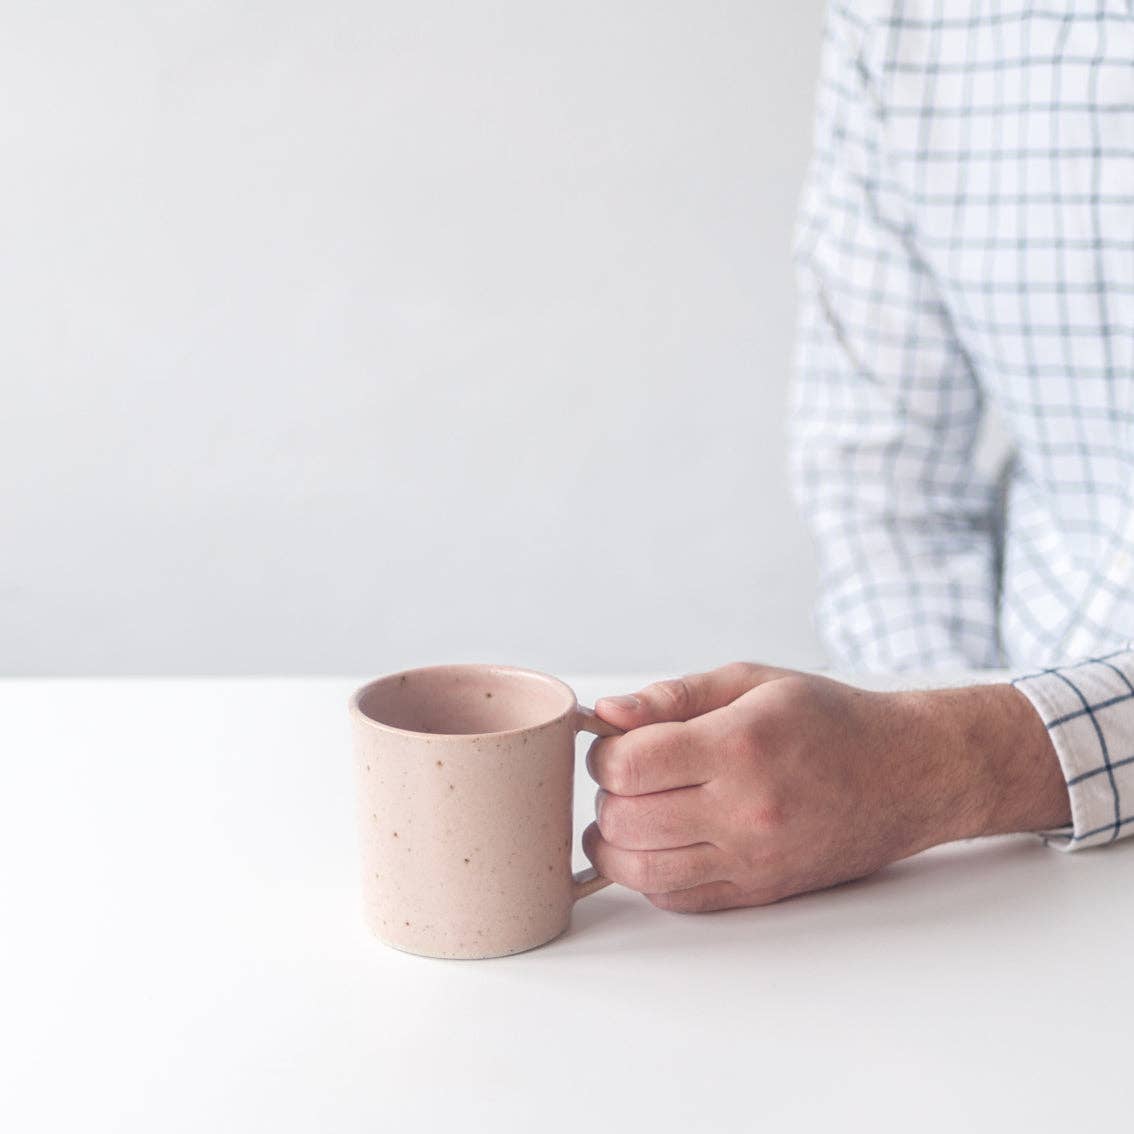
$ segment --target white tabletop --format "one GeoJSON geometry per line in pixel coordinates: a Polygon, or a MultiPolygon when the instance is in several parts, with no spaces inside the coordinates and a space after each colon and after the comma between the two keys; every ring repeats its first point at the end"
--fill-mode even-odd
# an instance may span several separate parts
{"type": "MultiPolygon", "coordinates": [[[[635,894],[614,886],[580,903],[568,934],[541,950],[495,961],[441,962],[397,953],[368,938],[359,911],[345,700],[355,679],[0,681],[0,1047],[0,1123],[10,1132],[250,1132],[666,1130],[1082,1131],[1130,1129],[1134,1043],[1134,841],[1068,856],[1025,836],[941,848],[885,870],[872,879],[765,908],[695,916],[659,912],[635,894]]],[[[573,680],[581,700],[634,687],[638,678],[573,680]]],[[[578,824],[592,815],[593,788],[579,773],[578,824]]]]}

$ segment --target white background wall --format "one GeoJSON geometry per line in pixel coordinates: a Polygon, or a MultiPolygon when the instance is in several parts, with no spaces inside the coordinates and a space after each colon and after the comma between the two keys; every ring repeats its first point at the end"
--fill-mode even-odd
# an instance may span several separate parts
{"type": "Polygon", "coordinates": [[[447,660],[494,660],[561,671],[692,670],[743,657],[809,665],[819,658],[808,617],[814,584],[809,549],[787,489],[783,425],[793,317],[791,228],[807,153],[821,14],[819,0],[785,4],[699,0],[214,2],[10,5],[0,46],[0,140],[6,174],[0,225],[0,540],[0,673],[370,672],[447,660]]]}

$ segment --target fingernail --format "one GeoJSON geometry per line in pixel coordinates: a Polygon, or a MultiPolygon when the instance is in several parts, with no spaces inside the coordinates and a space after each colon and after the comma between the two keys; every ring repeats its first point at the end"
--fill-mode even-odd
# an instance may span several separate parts
{"type": "Polygon", "coordinates": [[[619,708],[630,709],[637,709],[640,705],[639,699],[632,695],[618,695],[616,696],[609,696],[600,698],[599,701],[608,703],[619,708]]]}
{"type": "Polygon", "coordinates": [[[604,789],[600,788],[596,791],[595,800],[595,811],[596,821],[601,822],[601,812],[604,800],[607,794],[604,789]]]}

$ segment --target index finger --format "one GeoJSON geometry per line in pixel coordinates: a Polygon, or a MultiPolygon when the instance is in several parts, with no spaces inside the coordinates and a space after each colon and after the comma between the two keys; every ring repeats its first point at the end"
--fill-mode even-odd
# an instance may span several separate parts
{"type": "Polygon", "coordinates": [[[612,794],[632,796],[703,784],[713,777],[715,748],[705,730],[692,722],[665,722],[640,727],[620,736],[596,739],[590,746],[586,760],[587,769],[598,784],[612,794]]]}

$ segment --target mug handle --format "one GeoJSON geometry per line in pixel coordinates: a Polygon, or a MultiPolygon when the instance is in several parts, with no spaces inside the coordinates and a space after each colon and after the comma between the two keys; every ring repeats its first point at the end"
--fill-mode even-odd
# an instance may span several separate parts
{"type": "MultiPolygon", "coordinates": [[[[592,708],[582,705],[577,705],[575,717],[575,732],[586,731],[601,737],[622,735],[624,731],[598,717],[592,708]]],[[[573,901],[577,901],[611,884],[610,880],[598,874],[593,866],[572,874],[573,884],[573,901]]]]}

